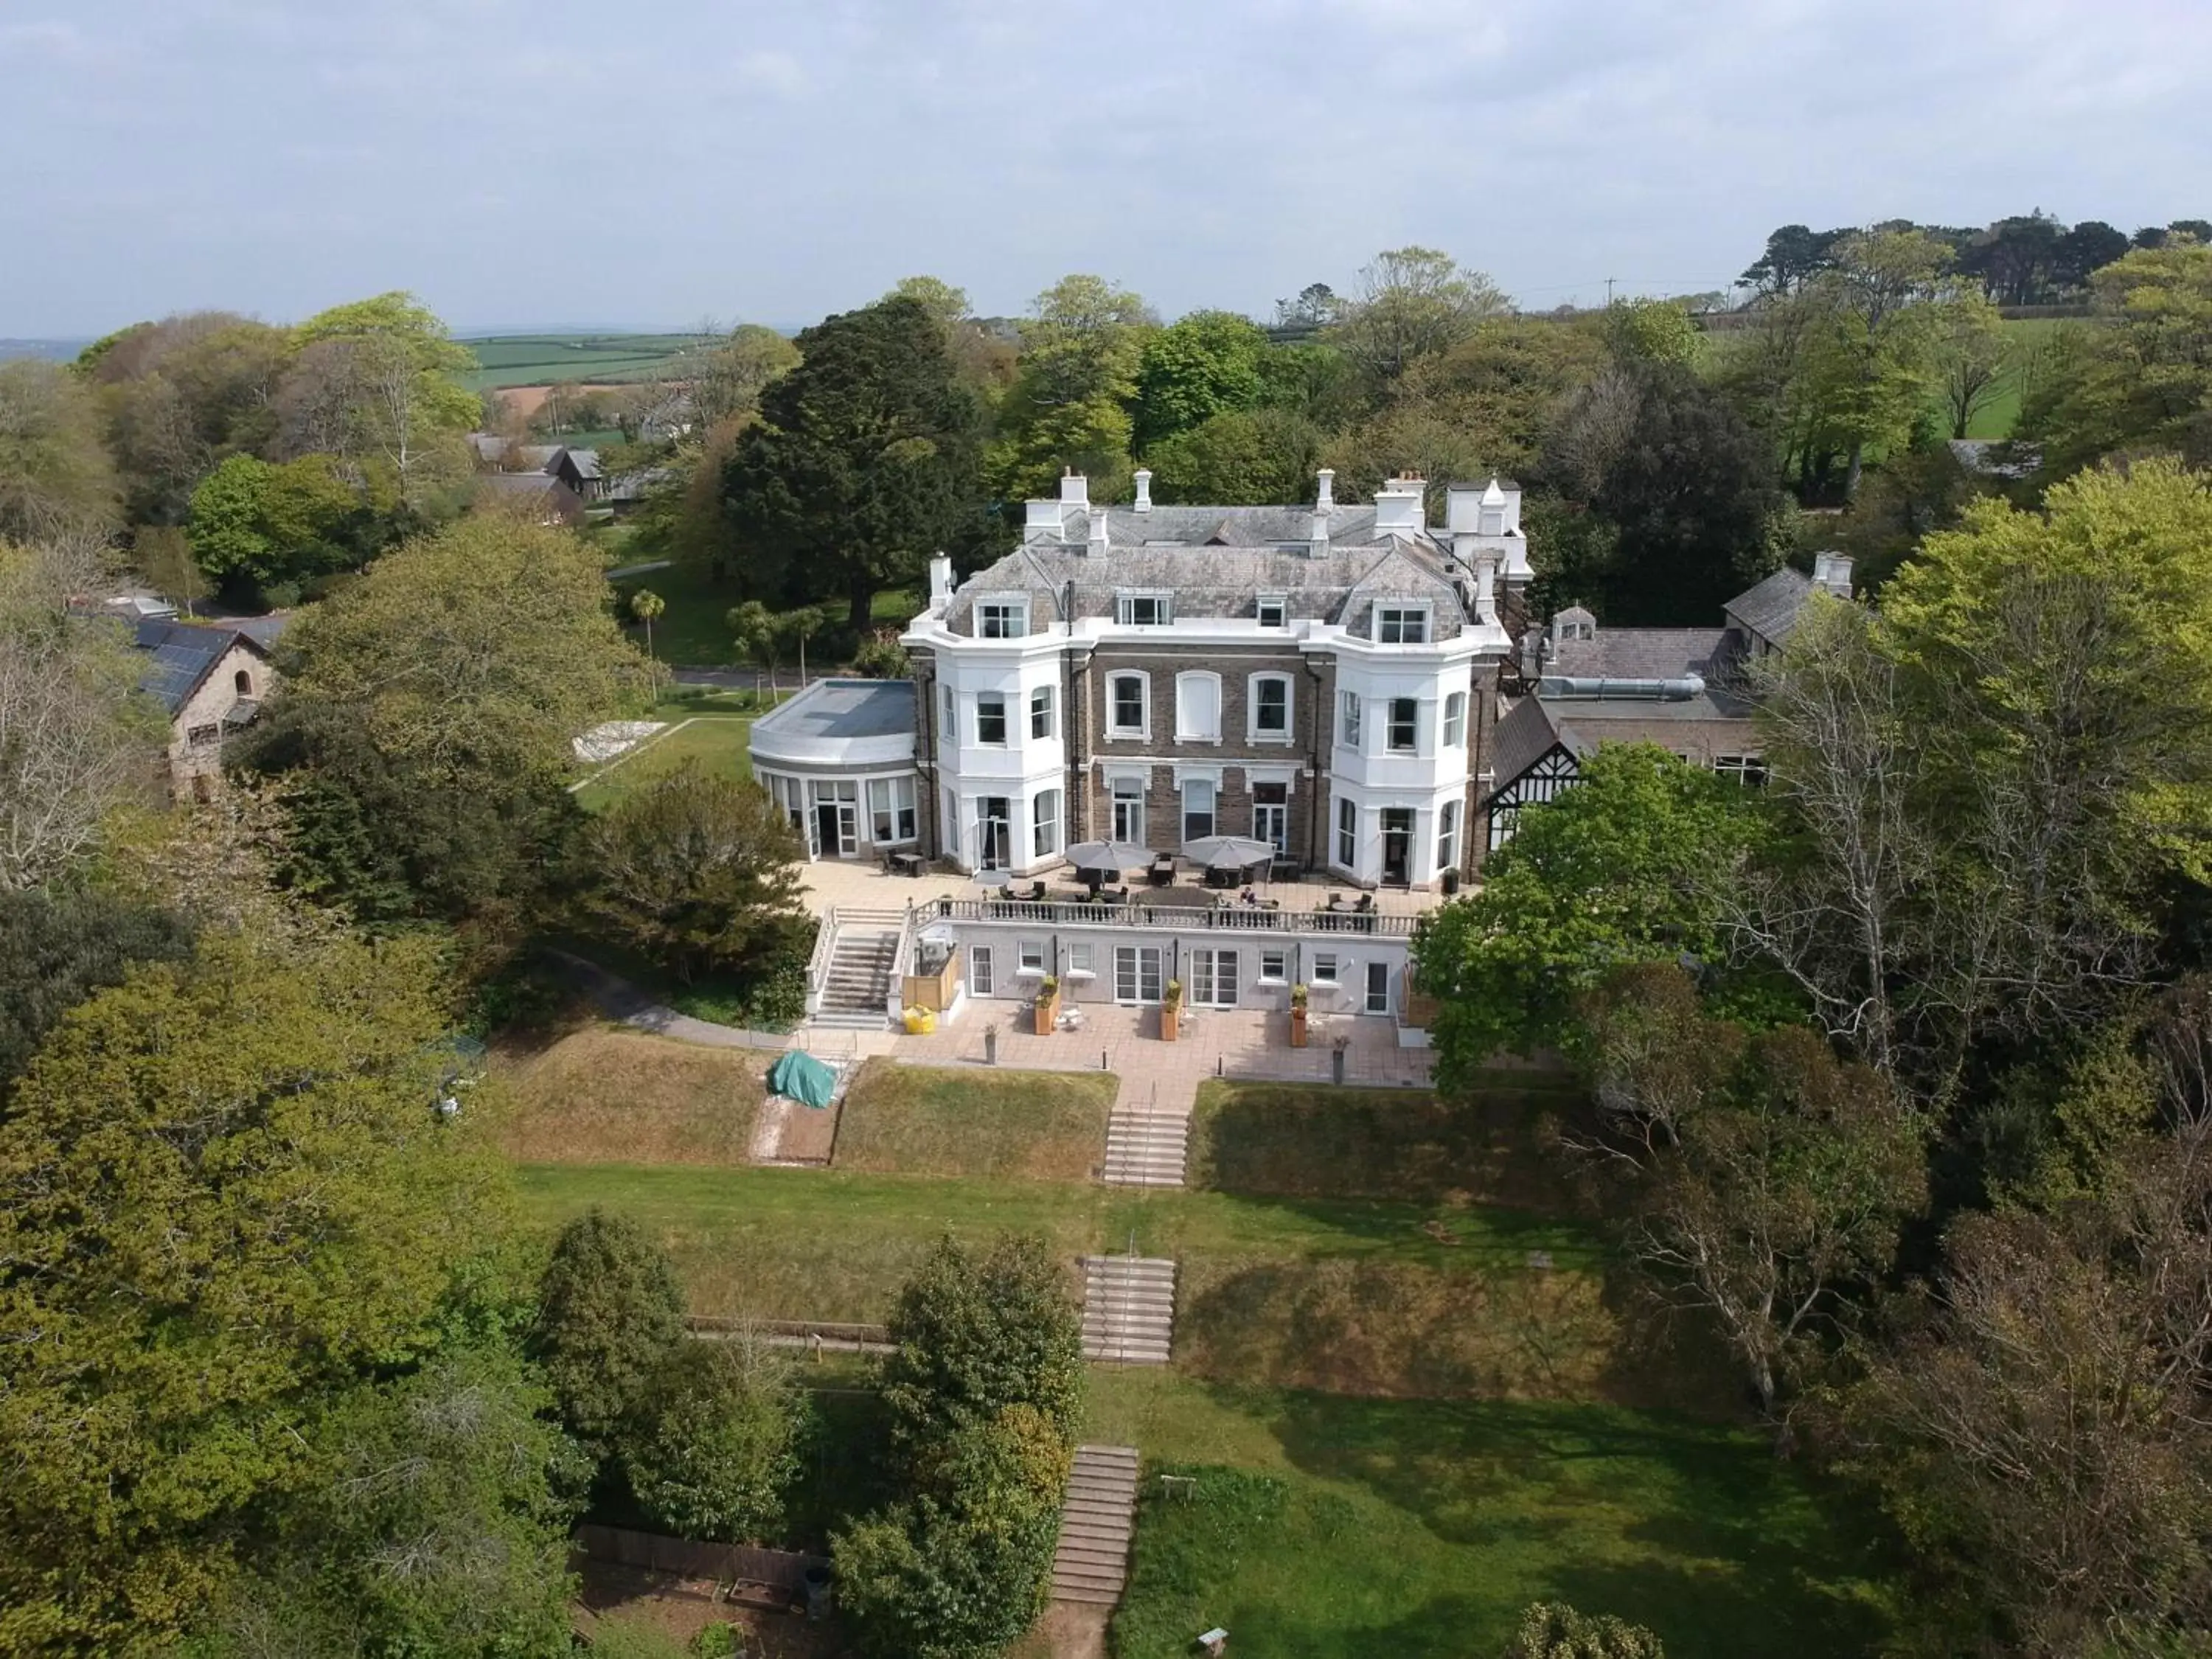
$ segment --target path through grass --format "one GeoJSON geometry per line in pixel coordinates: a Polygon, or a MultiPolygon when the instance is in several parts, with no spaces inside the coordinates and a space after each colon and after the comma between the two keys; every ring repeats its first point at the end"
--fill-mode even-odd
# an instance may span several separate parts
{"type": "Polygon", "coordinates": [[[622,796],[691,762],[703,769],[743,778],[750,777],[748,742],[751,718],[721,714],[701,714],[683,717],[686,722],[654,738],[594,774],[574,791],[579,804],[589,811],[602,811],[622,796]]]}

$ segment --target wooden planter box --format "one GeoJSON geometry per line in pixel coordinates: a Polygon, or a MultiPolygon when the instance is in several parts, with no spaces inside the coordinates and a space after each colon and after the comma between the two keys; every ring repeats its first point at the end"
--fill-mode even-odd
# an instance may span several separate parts
{"type": "Polygon", "coordinates": [[[1303,1048],[1308,1045],[1308,1009],[1304,1005],[1293,1004],[1290,1011],[1290,1040],[1291,1047],[1303,1048]]]}
{"type": "Polygon", "coordinates": [[[1164,1042],[1176,1042],[1179,1037],[1180,1004],[1163,1003],[1160,1007],[1160,1036],[1164,1042]]]}
{"type": "Polygon", "coordinates": [[[1054,1031],[1060,1008],[1060,994],[1056,989],[1049,997],[1039,996],[1033,1003],[1033,1033],[1037,1036],[1049,1036],[1054,1031]]]}
{"type": "Polygon", "coordinates": [[[957,949],[951,952],[940,971],[933,975],[903,975],[901,983],[901,1007],[922,1007],[940,1014],[949,1010],[955,998],[961,969],[961,952],[957,949]]]}

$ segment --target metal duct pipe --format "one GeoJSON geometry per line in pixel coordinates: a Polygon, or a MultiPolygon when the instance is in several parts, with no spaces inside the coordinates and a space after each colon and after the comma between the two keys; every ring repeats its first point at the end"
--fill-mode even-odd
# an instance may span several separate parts
{"type": "Polygon", "coordinates": [[[1706,690],[1705,680],[1694,675],[1672,678],[1630,679],[1547,675],[1539,681],[1539,696],[1547,698],[1589,698],[1601,700],[1689,701],[1706,690]]]}

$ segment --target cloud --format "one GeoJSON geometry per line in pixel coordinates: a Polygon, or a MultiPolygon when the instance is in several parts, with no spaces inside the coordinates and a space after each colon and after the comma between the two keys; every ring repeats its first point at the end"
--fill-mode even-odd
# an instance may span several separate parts
{"type": "Polygon", "coordinates": [[[738,58],[735,66],[736,77],[741,82],[796,100],[810,90],[811,80],[798,58],[787,52],[770,50],[748,52],[738,58]]]}

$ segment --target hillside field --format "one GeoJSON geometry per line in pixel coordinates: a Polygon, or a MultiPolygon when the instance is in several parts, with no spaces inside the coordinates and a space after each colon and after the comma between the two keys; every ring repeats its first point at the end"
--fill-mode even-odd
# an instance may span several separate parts
{"type": "Polygon", "coordinates": [[[662,365],[711,337],[686,334],[594,335],[555,334],[499,337],[461,341],[476,356],[480,368],[466,379],[472,391],[568,382],[617,384],[644,379],[662,365]]]}

